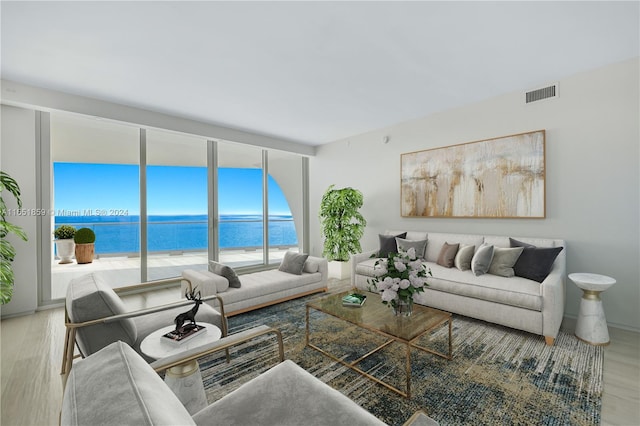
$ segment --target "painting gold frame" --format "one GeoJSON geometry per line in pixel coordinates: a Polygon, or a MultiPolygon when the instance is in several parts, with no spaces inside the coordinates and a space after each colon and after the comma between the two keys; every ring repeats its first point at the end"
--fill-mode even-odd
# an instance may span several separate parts
{"type": "Polygon", "coordinates": [[[444,147],[401,154],[401,216],[406,217],[487,218],[546,218],[546,186],[545,129],[529,132],[471,142],[444,147]]]}

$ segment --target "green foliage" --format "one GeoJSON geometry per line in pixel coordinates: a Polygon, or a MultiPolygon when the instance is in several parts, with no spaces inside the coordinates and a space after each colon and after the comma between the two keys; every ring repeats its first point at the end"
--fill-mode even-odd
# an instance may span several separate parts
{"type": "Polygon", "coordinates": [[[60,227],[56,228],[53,234],[56,239],[73,239],[76,232],[76,228],[72,226],[68,225],[61,225],[60,227]]]}
{"type": "Polygon", "coordinates": [[[75,232],[74,239],[75,244],[87,244],[95,242],[95,235],[94,231],[89,228],[80,228],[75,232]]]}
{"type": "Polygon", "coordinates": [[[323,255],[329,260],[348,261],[351,255],[362,251],[360,243],[366,224],[366,220],[359,211],[363,204],[363,196],[360,191],[349,187],[336,190],[332,184],[322,197],[319,215],[321,223],[321,232],[324,239],[323,255]]]}
{"type": "Polygon", "coordinates": [[[4,200],[2,194],[5,189],[15,197],[18,207],[21,208],[22,204],[20,197],[20,191],[18,183],[6,173],[0,170],[0,303],[3,304],[10,302],[13,294],[14,280],[14,274],[11,263],[14,259],[16,254],[15,249],[10,242],[5,239],[11,232],[27,242],[27,234],[19,227],[6,221],[7,208],[4,200]]]}

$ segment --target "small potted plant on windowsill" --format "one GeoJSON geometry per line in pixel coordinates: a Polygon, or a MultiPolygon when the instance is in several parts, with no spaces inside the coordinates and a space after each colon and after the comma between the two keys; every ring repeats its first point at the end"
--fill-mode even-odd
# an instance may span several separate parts
{"type": "Polygon", "coordinates": [[[73,262],[72,257],[73,256],[75,247],[74,238],[76,231],[75,227],[68,225],[62,225],[54,230],[55,243],[56,247],[56,253],[60,259],[59,264],[67,264],[73,262]]]}
{"type": "Polygon", "coordinates": [[[94,258],[95,250],[94,246],[95,240],[95,232],[89,228],[81,228],[76,231],[74,238],[75,244],[75,254],[77,263],[80,264],[92,263],[94,258]]]}
{"type": "Polygon", "coordinates": [[[351,188],[334,189],[334,185],[331,185],[324,194],[321,201],[319,216],[321,221],[321,231],[324,238],[323,254],[329,261],[329,276],[341,279],[350,277],[350,255],[362,252],[360,242],[367,222],[359,211],[363,204],[363,195],[359,190],[351,188]]]}

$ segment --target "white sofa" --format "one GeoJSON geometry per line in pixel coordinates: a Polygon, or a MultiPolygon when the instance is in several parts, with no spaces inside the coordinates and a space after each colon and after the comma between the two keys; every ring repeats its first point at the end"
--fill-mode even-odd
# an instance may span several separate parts
{"type": "MultiPolygon", "coordinates": [[[[226,316],[231,316],[256,309],[314,293],[327,291],[328,265],[327,259],[310,256],[304,262],[302,271],[300,275],[275,269],[239,275],[239,287],[230,286],[230,278],[214,272],[216,266],[225,266],[210,261],[209,270],[201,270],[187,269],[182,272],[182,294],[191,289],[201,292],[202,297],[217,294],[223,302],[226,316]]],[[[216,302],[211,302],[214,307],[216,302]]]]}
{"type": "MultiPolygon", "coordinates": [[[[436,263],[444,243],[453,244],[457,243],[475,246],[476,251],[482,243],[508,249],[511,245],[510,238],[505,236],[459,234],[451,233],[419,232],[407,232],[405,239],[413,241],[427,240],[423,263],[431,270],[432,276],[428,278],[428,286],[424,292],[417,295],[416,302],[428,306],[450,312],[498,324],[544,336],[547,344],[552,345],[558,333],[563,318],[565,299],[566,251],[565,242],[560,239],[513,237],[514,240],[541,248],[563,247],[553,262],[549,275],[540,282],[518,276],[507,277],[494,275],[489,273],[477,276],[470,270],[460,270],[455,267],[447,268],[436,263]]],[[[374,268],[378,253],[378,249],[352,256],[352,284],[355,288],[371,291],[370,281],[377,274],[374,268]]],[[[398,235],[404,231],[386,231],[384,235],[398,235]]]]}

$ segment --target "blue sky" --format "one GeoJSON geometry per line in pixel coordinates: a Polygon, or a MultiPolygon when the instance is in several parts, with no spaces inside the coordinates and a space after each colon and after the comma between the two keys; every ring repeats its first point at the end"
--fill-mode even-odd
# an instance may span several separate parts
{"type": "MultiPolygon", "coordinates": [[[[54,208],[57,215],[60,210],[79,211],[81,216],[85,210],[98,211],[125,210],[130,215],[139,215],[139,166],[132,165],[70,163],[55,162],[54,167],[54,208]]],[[[176,215],[207,214],[207,168],[201,167],[147,166],[147,203],[149,215],[176,215]]],[[[244,169],[220,168],[218,172],[219,184],[219,214],[262,214],[262,169],[244,169]]],[[[290,214],[290,210],[283,193],[273,178],[269,175],[269,208],[271,214],[290,214]]]]}

